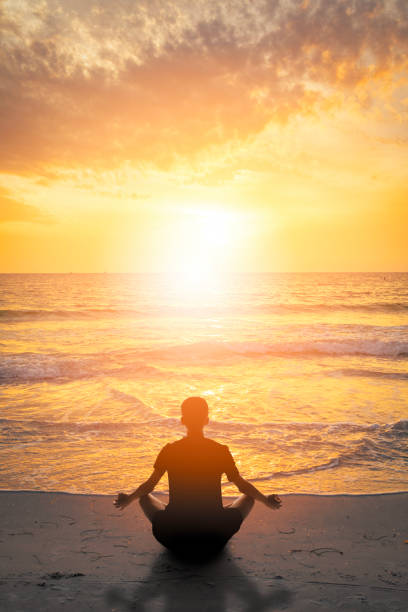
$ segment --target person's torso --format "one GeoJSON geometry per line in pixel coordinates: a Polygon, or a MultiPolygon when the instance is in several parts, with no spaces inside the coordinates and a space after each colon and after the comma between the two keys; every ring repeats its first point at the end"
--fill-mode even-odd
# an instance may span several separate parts
{"type": "Polygon", "coordinates": [[[180,512],[201,512],[216,511],[222,509],[221,483],[221,476],[224,470],[225,447],[215,441],[205,438],[190,438],[186,437],[169,445],[167,467],[169,483],[169,502],[168,509],[180,512]]]}

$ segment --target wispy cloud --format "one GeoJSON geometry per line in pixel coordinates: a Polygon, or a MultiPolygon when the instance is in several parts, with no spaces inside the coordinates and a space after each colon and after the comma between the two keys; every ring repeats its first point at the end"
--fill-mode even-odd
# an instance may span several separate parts
{"type": "Polygon", "coordinates": [[[381,109],[392,94],[394,75],[407,69],[408,33],[408,4],[403,0],[263,1],[255,2],[169,2],[148,0],[136,3],[123,0],[93,2],[91,6],[78,0],[63,1],[47,0],[3,7],[1,15],[0,100],[0,170],[34,174],[49,166],[73,167],[85,164],[97,167],[115,166],[125,161],[154,163],[165,168],[176,158],[190,156],[207,147],[228,141],[240,142],[262,131],[271,121],[284,122],[294,114],[309,114],[328,104],[349,101],[366,108],[375,105],[381,109]],[[383,89],[372,91],[377,82],[383,89]]]}
{"type": "Polygon", "coordinates": [[[0,188],[0,223],[15,222],[46,223],[50,223],[52,219],[35,206],[18,201],[8,196],[8,191],[3,188],[0,188]]]}

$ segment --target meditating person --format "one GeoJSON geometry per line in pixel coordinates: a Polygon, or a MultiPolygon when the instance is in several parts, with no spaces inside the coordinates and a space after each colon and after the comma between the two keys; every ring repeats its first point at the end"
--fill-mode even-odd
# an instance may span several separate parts
{"type": "Polygon", "coordinates": [[[240,475],[228,447],[204,436],[203,429],[208,423],[208,406],[206,401],[199,397],[190,397],[183,402],[181,408],[181,421],[187,429],[186,437],[164,446],[157,457],[152,475],[131,494],[119,493],[114,501],[114,505],[121,510],[137,499],[147,518],[151,521],[153,534],[159,542],[169,549],[196,553],[214,551],[222,548],[226,543],[239,529],[243,521],[248,515],[256,500],[275,510],[281,507],[281,499],[276,495],[265,496],[259,490],[240,475]],[[242,495],[227,507],[223,507],[221,491],[221,477],[223,473],[236,485],[242,495]],[[168,472],[169,490],[169,502],[167,506],[151,493],[166,471],[168,472]]]}

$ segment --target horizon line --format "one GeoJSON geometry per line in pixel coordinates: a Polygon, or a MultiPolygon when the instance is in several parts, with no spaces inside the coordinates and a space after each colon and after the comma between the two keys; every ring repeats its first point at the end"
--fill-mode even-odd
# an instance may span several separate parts
{"type": "MultiPolygon", "coordinates": [[[[355,271],[343,270],[339,271],[321,270],[299,271],[294,270],[286,271],[256,271],[228,272],[226,276],[247,275],[298,274],[408,274],[408,269],[403,271],[399,270],[365,270],[355,271]]],[[[18,271],[14,272],[8,271],[0,271],[0,275],[51,275],[138,275],[155,275],[160,276],[162,275],[171,276],[171,273],[164,271],[146,271],[148,272],[135,271],[131,272],[127,271],[60,271],[28,272],[18,271]]]]}

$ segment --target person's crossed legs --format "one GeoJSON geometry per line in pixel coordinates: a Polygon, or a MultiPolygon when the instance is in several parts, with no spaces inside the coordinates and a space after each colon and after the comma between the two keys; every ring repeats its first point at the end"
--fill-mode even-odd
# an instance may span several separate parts
{"type": "Polygon", "coordinates": [[[253,498],[247,495],[243,494],[238,498],[230,505],[227,507],[239,509],[243,520],[246,518],[252,509],[255,503],[253,498]]]}
{"type": "Polygon", "coordinates": [[[139,498],[139,503],[146,517],[152,522],[154,517],[157,512],[165,510],[166,506],[163,502],[161,502],[158,498],[151,494],[148,494],[139,498]]]}
{"type": "Polygon", "coordinates": [[[145,515],[152,524],[153,535],[162,545],[171,550],[180,552],[184,554],[203,555],[211,554],[222,549],[227,542],[239,529],[243,521],[248,515],[254,504],[254,499],[246,495],[242,495],[232,503],[223,509],[220,514],[216,513],[213,517],[205,512],[203,516],[191,517],[183,516],[183,513],[167,512],[165,504],[150,493],[139,498],[140,505],[145,515]]]}
{"type": "MultiPolygon", "coordinates": [[[[155,515],[158,511],[165,510],[166,506],[165,504],[152,494],[144,495],[139,499],[139,503],[146,517],[152,522],[155,515]]],[[[239,497],[232,503],[227,506],[229,508],[233,508],[238,509],[241,514],[243,520],[246,518],[252,509],[254,504],[254,499],[244,494],[239,497]]]]}

